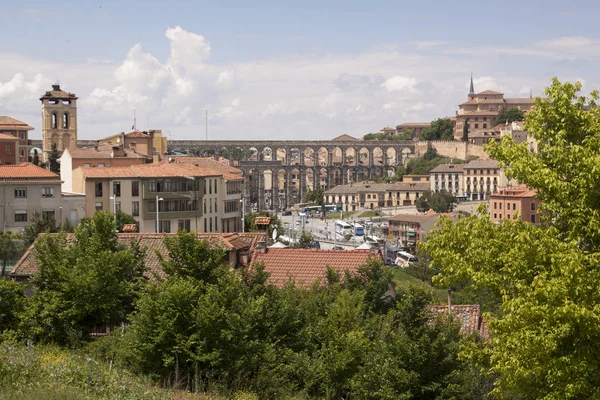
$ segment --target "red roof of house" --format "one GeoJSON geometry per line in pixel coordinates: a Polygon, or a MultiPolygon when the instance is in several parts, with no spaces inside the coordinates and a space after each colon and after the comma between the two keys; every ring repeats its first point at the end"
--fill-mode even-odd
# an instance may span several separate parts
{"type": "Polygon", "coordinates": [[[158,177],[177,177],[190,176],[194,177],[205,176],[222,176],[227,180],[240,180],[244,178],[224,172],[220,172],[210,168],[196,166],[189,164],[162,163],[158,164],[144,164],[121,167],[93,168],[83,168],[83,173],[86,178],[99,178],[158,177]]]}
{"type": "MultiPolygon", "coordinates": [[[[489,338],[490,334],[489,330],[488,321],[482,317],[480,307],[478,304],[471,305],[451,305],[451,311],[454,317],[457,319],[461,326],[460,331],[463,334],[468,335],[474,333],[479,333],[480,336],[484,338],[489,338]]],[[[448,311],[448,306],[442,305],[431,305],[429,308],[432,313],[437,314],[443,314],[447,315],[448,311]]]]}
{"type": "Polygon", "coordinates": [[[265,265],[265,270],[269,275],[269,282],[277,286],[282,286],[290,280],[301,286],[309,286],[319,280],[323,281],[326,276],[327,268],[330,267],[340,273],[347,271],[351,273],[356,273],[358,267],[366,263],[370,257],[382,258],[379,254],[374,254],[369,250],[352,250],[344,251],[283,248],[284,249],[271,248],[266,249],[264,253],[256,252],[253,258],[252,266],[261,263],[265,265]]]}
{"type": "Polygon", "coordinates": [[[144,138],[148,138],[149,136],[149,135],[140,131],[136,130],[125,135],[125,136],[130,137],[137,138],[135,137],[144,138]]]}
{"type": "Polygon", "coordinates": [[[59,176],[45,169],[35,165],[28,163],[21,163],[23,164],[11,165],[0,165],[0,179],[18,179],[20,180],[32,178],[38,179],[59,180],[59,176]]]}
{"type": "Polygon", "coordinates": [[[184,163],[193,164],[202,167],[208,167],[216,170],[222,172],[227,172],[234,175],[242,175],[243,171],[241,169],[235,168],[223,162],[218,161],[212,158],[206,157],[200,157],[178,156],[170,157],[173,162],[178,163],[184,163]]]}
{"type": "Polygon", "coordinates": [[[20,121],[8,116],[0,116],[0,129],[4,129],[27,130],[33,130],[34,128],[21,121],[20,121]]]}
{"type": "Polygon", "coordinates": [[[342,135],[336,137],[331,140],[333,141],[360,141],[361,139],[356,138],[346,134],[342,134],[342,135]]]}

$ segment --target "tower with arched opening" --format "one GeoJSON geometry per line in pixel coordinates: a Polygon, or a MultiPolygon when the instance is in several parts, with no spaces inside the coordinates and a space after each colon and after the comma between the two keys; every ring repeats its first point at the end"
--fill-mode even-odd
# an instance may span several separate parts
{"type": "Polygon", "coordinates": [[[70,147],[76,147],[77,143],[77,101],[78,97],[74,94],[61,90],[60,84],[54,84],[51,91],[47,91],[40,99],[42,103],[42,148],[44,155],[44,159],[47,160],[53,144],[56,144],[58,151],[61,152],[70,147]]]}

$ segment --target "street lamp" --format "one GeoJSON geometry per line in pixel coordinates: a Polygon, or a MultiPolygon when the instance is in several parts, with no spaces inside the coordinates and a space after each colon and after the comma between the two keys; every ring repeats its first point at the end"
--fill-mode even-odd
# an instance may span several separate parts
{"type": "MultiPolygon", "coordinates": [[[[112,200],[113,200],[113,210],[114,218],[115,230],[119,230],[117,228],[117,223],[116,204],[116,196],[110,196],[109,199],[112,200]]],[[[61,208],[61,214],[62,214],[62,206],[61,208]]],[[[61,219],[62,219],[62,215],[61,215],[61,219]]]]}
{"type": "Polygon", "coordinates": [[[159,197],[160,196],[156,195],[156,233],[159,233],[159,201],[163,201],[163,198],[159,198],[159,197]]]}
{"type": "Polygon", "coordinates": [[[239,200],[242,206],[242,214],[241,219],[242,229],[242,233],[246,232],[245,231],[245,203],[243,198],[239,200]]]}

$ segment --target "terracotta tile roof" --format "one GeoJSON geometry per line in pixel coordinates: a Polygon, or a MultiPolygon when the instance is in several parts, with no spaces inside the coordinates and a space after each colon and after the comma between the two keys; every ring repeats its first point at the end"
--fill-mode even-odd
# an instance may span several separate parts
{"type": "Polygon", "coordinates": [[[17,179],[22,180],[31,178],[49,180],[55,180],[59,181],[60,179],[58,175],[38,166],[28,163],[21,163],[23,164],[11,165],[0,165],[0,179],[17,179]]]}
{"type": "Polygon", "coordinates": [[[352,274],[371,257],[382,257],[378,254],[374,255],[370,250],[350,250],[344,251],[283,248],[284,249],[270,248],[263,253],[255,252],[251,267],[262,262],[265,266],[265,272],[270,274],[269,281],[277,286],[282,286],[291,279],[301,286],[310,286],[319,279],[324,280],[328,266],[341,273],[347,270],[352,274]]]}
{"type": "MultiPolygon", "coordinates": [[[[139,242],[140,248],[146,248],[145,263],[149,276],[155,275],[163,277],[166,276],[160,264],[159,258],[154,250],[157,250],[163,257],[168,258],[168,252],[163,240],[166,237],[172,237],[177,234],[129,233],[118,233],[118,240],[120,244],[129,245],[132,240],[139,242]]],[[[197,238],[203,240],[208,240],[211,244],[220,246],[229,251],[248,248],[251,253],[255,248],[258,241],[266,241],[266,234],[258,232],[250,232],[248,233],[196,233],[197,238]]],[[[37,272],[37,261],[33,253],[36,243],[35,241],[15,265],[10,274],[12,276],[28,277],[37,272]]],[[[74,236],[73,234],[68,234],[68,240],[72,241],[74,236]]]]}
{"type": "Polygon", "coordinates": [[[526,185],[522,184],[517,187],[511,188],[509,187],[503,188],[496,193],[490,195],[490,198],[498,199],[503,198],[509,197],[514,198],[534,198],[537,194],[536,190],[530,190],[526,185]]]}
{"type": "MultiPolygon", "coordinates": [[[[451,312],[461,325],[460,332],[466,335],[474,333],[479,333],[482,337],[487,338],[489,337],[488,321],[483,321],[481,313],[480,306],[476,304],[477,305],[451,305],[451,312]]],[[[432,313],[438,313],[447,315],[449,307],[441,305],[431,305],[429,308],[432,313]]]]}
{"type": "Polygon", "coordinates": [[[405,123],[404,123],[397,125],[396,129],[408,128],[413,127],[426,128],[431,126],[431,122],[407,122],[405,123]]]}
{"type": "Polygon", "coordinates": [[[200,167],[189,164],[166,163],[156,164],[145,164],[122,167],[92,168],[82,168],[83,174],[88,178],[105,178],[152,177],[177,177],[190,176],[194,177],[215,176],[221,176],[225,174],[210,168],[200,167]]]}
{"type": "Polygon", "coordinates": [[[389,218],[388,222],[401,222],[418,223],[420,224],[427,220],[431,219],[435,219],[440,218],[438,214],[433,215],[421,214],[399,214],[389,218]]]}
{"type": "Polygon", "coordinates": [[[360,141],[363,139],[359,139],[346,134],[342,134],[342,135],[336,137],[331,140],[333,141],[360,141]]]}
{"type": "Polygon", "coordinates": [[[21,121],[20,121],[8,116],[0,116],[0,130],[4,129],[25,130],[34,130],[34,128],[21,121]]]}
{"type": "Polygon", "coordinates": [[[344,185],[338,185],[324,192],[325,195],[334,194],[349,194],[366,193],[396,191],[414,191],[423,192],[430,191],[430,184],[426,182],[425,183],[415,182],[399,182],[386,184],[382,183],[364,183],[360,183],[344,185]]]}
{"type": "Polygon", "coordinates": [[[431,173],[462,173],[464,169],[464,164],[441,164],[436,167],[429,172],[431,173]]]}
{"type": "Polygon", "coordinates": [[[496,160],[492,159],[476,159],[478,160],[473,160],[466,164],[464,168],[465,169],[476,169],[495,168],[499,168],[498,163],[496,160]]]}
{"type": "Polygon", "coordinates": [[[266,225],[270,224],[271,218],[269,217],[261,216],[257,216],[259,217],[255,217],[255,219],[254,223],[257,225],[266,225]]]}
{"type": "Polygon", "coordinates": [[[235,175],[243,175],[243,171],[240,169],[232,167],[225,163],[206,157],[198,157],[178,156],[174,156],[170,158],[176,163],[187,163],[196,165],[202,167],[208,167],[216,170],[222,172],[226,172],[235,175]]]}
{"type": "Polygon", "coordinates": [[[491,90],[486,90],[476,94],[476,96],[483,95],[499,95],[504,94],[499,92],[491,90]]]}
{"type": "Polygon", "coordinates": [[[94,148],[71,148],[67,149],[67,150],[73,159],[104,159],[119,158],[152,159],[145,154],[139,153],[129,149],[125,149],[124,152],[125,155],[120,155],[112,156],[114,145],[109,144],[98,146],[98,149],[94,148]]]}
{"type": "Polygon", "coordinates": [[[6,141],[7,140],[14,141],[18,141],[19,139],[18,137],[1,133],[0,134],[0,140],[6,141]]]}
{"type": "Polygon", "coordinates": [[[150,136],[149,134],[141,132],[142,131],[136,130],[126,134],[125,136],[135,138],[149,138],[150,136]]]}
{"type": "Polygon", "coordinates": [[[137,224],[124,224],[122,228],[122,232],[127,233],[133,233],[137,231],[137,224]]]}

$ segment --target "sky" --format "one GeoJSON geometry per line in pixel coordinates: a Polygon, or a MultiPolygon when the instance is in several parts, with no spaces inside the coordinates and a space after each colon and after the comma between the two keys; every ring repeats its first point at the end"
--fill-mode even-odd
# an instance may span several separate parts
{"type": "Polygon", "coordinates": [[[599,1],[509,0],[493,2],[475,1],[284,1],[124,1],[32,1],[10,2],[3,0],[0,12],[0,115],[9,115],[35,127],[29,138],[41,138],[40,96],[55,83],[78,96],[79,139],[97,139],[132,129],[134,108],[139,130],[160,129],[171,139],[205,139],[206,114],[208,110],[208,138],[217,140],[330,139],[345,133],[357,137],[405,122],[428,121],[453,114],[466,98],[471,72],[477,92],[489,89],[504,92],[506,97],[540,96],[555,75],[562,81],[581,81],[585,92],[600,88],[600,29],[597,23],[600,16],[599,1]]]}

